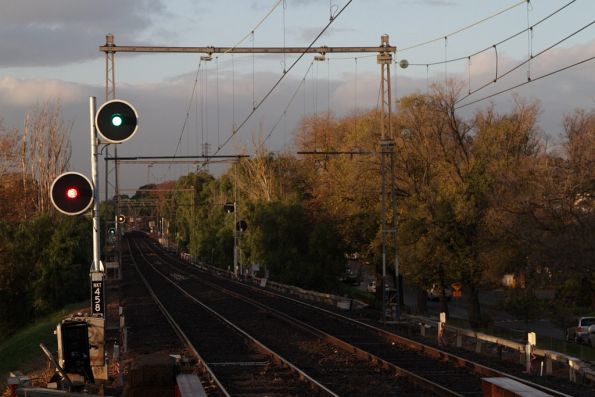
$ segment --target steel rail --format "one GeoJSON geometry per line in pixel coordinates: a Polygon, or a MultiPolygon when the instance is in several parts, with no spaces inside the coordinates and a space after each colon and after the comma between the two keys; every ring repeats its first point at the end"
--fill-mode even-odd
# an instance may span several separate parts
{"type": "MultiPolygon", "coordinates": [[[[572,396],[536,383],[496,369],[488,367],[484,365],[464,358],[459,356],[402,336],[372,325],[312,304],[289,297],[278,293],[253,286],[233,279],[228,280],[232,282],[262,293],[282,298],[293,302],[330,315],[355,324],[362,327],[375,331],[378,335],[387,339],[389,343],[396,343],[434,359],[454,364],[457,367],[469,369],[479,375],[489,377],[506,377],[517,381],[546,393],[559,397],[572,397],[572,396]]],[[[183,263],[178,260],[179,265],[183,263]]]]}
{"type": "MultiPolygon", "coordinates": [[[[419,375],[398,366],[362,349],[325,332],[317,328],[269,306],[256,301],[243,295],[202,279],[198,279],[196,275],[189,273],[189,277],[224,293],[258,308],[287,323],[325,341],[346,351],[354,354],[360,359],[380,364],[384,368],[393,370],[397,376],[404,376],[414,384],[427,391],[446,397],[463,397],[463,395],[447,388],[419,375]]],[[[171,256],[163,256],[161,252],[156,251],[153,247],[149,246],[155,253],[159,253],[162,259],[171,264],[171,256]]],[[[170,282],[179,289],[186,291],[172,280],[170,282]]],[[[179,266],[179,263],[174,263],[175,267],[179,266]]]]}
{"type": "Polygon", "coordinates": [[[572,396],[561,392],[502,371],[469,360],[459,356],[402,336],[372,325],[308,303],[267,290],[266,291],[240,282],[232,279],[231,281],[248,287],[254,290],[260,291],[289,300],[294,302],[326,313],[344,320],[375,331],[380,336],[388,338],[388,342],[394,342],[406,346],[431,358],[440,360],[454,364],[462,368],[472,369],[477,374],[488,377],[506,377],[512,379],[549,394],[560,397],[572,397],[572,396]]]}
{"type": "Polygon", "coordinates": [[[225,397],[232,397],[221,383],[210,367],[200,354],[186,335],[170,314],[157,296],[152,288],[138,267],[135,257],[132,253],[130,241],[127,239],[127,244],[131,253],[130,257],[137,272],[148,291],[151,297],[174,330],[182,342],[190,349],[197,359],[199,365],[208,375],[209,381],[214,383],[225,397]]]}
{"type": "Polygon", "coordinates": [[[168,282],[190,299],[206,310],[253,343],[262,352],[270,356],[276,361],[291,369],[295,373],[299,376],[300,379],[305,381],[312,387],[318,388],[321,391],[333,397],[339,397],[339,396],[311,377],[302,370],[294,365],[283,357],[231,322],[223,316],[206,305],[177,284],[177,283],[158,269],[144,256],[143,252],[139,248],[139,252],[141,256],[149,265],[153,270],[164,278],[168,282]]]}
{"type": "MultiPolygon", "coordinates": [[[[311,333],[312,335],[317,336],[329,343],[349,352],[353,353],[359,358],[381,364],[384,368],[394,370],[395,374],[408,378],[411,382],[425,390],[430,391],[438,395],[448,397],[463,397],[463,395],[449,389],[430,380],[387,361],[379,357],[341,339],[329,334],[322,330],[306,323],[278,310],[235,292],[220,286],[201,279],[200,282],[208,285],[236,298],[241,300],[265,311],[287,323],[311,333]]],[[[195,275],[191,275],[191,277],[198,280],[195,275]]]]}

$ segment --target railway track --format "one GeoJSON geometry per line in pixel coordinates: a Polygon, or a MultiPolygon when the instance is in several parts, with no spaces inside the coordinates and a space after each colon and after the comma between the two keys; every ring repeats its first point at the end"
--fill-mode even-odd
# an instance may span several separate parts
{"type": "MultiPolygon", "coordinates": [[[[141,254],[138,240],[132,240],[133,253],[142,258],[135,261],[145,264],[138,267],[146,276],[148,283],[158,285],[160,290],[166,291],[174,289],[201,306],[206,306],[200,302],[204,301],[224,317],[232,317],[234,323],[244,330],[253,334],[257,334],[260,341],[281,354],[311,377],[337,395],[365,396],[374,395],[392,395],[397,393],[401,396],[457,395],[435,384],[441,393],[428,393],[427,387],[421,390],[403,377],[403,373],[378,361],[359,357],[351,351],[345,350],[326,340],[320,332],[279,317],[269,310],[255,308],[254,304],[229,295],[221,294],[220,288],[212,289],[196,281],[196,277],[167,263],[168,259],[161,256],[156,251],[150,252],[146,244],[142,248],[145,253],[141,254]]],[[[178,314],[181,328],[185,329],[188,339],[199,339],[192,329],[186,328],[184,323],[192,316],[178,314]]],[[[196,342],[197,349],[207,362],[213,364],[199,346],[200,342],[196,342]]],[[[290,393],[286,395],[314,395],[309,391],[305,393],[290,393]]],[[[218,368],[211,365],[211,369],[215,372],[218,368]]],[[[208,322],[202,322],[204,328],[208,326],[208,322]]],[[[220,340],[223,335],[216,335],[220,340]]],[[[166,301],[163,306],[169,307],[166,301]]]]}
{"type": "Polygon", "coordinates": [[[175,271],[188,272],[184,281],[179,284],[190,288],[200,282],[205,290],[215,288],[224,289],[227,294],[257,306],[260,310],[267,311],[279,317],[285,317],[287,322],[296,321],[304,327],[309,327],[317,332],[330,343],[352,353],[359,358],[381,363],[383,368],[390,368],[401,376],[410,378],[419,386],[425,382],[415,378],[431,379],[430,383],[443,385],[442,389],[433,389],[435,393],[443,395],[463,395],[468,396],[481,395],[480,377],[503,376],[513,378],[553,396],[583,395],[590,394],[566,394],[463,358],[397,335],[378,328],[326,310],[248,285],[229,280],[214,277],[204,272],[197,273],[198,269],[190,269],[188,265],[164,253],[159,247],[149,244],[144,247],[151,250],[168,266],[174,266],[175,271]],[[249,294],[249,299],[239,296],[249,294]]]}
{"type": "Polygon", "coordinates": [[[130,246],[131,259],[153,298],[177,333],[197,358],[202,370],[216,387],[209,387],[210,395],[233,396],[303,396],[307,395],[318,396],[337,396],[290,363],[208,308],[181,291],[171,287],[171,281],[154,271],[150,271],[151,266],[150,261],[160,263],[156,258],[147,258],[140,253],[138,248],[133,242],[130,246]]]}

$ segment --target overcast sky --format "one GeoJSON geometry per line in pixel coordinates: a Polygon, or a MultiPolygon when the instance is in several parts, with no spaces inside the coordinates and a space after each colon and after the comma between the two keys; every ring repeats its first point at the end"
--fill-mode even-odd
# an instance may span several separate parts
{"type": "MultiPolygon", "coordinates": [[[[207,46],[231,47],[248,35],[240,47],[308,46],[333,17],[332,25],[314,46],[378,46],[381,34],[389,34],[391,44],[397,46],[396,62],[406,58],[411,65],[407,69],[393,68],[393,98],[427,89],[432,82],[457,77],[466,91],[476,89],[533,55],[532,61],[463,101],[469,102],[528,80],[537,80],[514,91],[521,96],[542,101],[541,128],[554,139],[559,135],[561,117],[574,109],[595,107],[595,60],[545,78],[541,76],[595,56],[595,26],[573,33],[593,22],[595,0],[558,1],[532,0],[528,3],[515,0],[354,0],[337,16],[348,0],[287,0],[276,7],[278,0],[135,0],[0,0],[0,115],[6,127],[21,128],[26,112],[47,101],[61,100],[64,120],[73,123],[71,169],[89,174],[89,139],[88,98],[95,95],[99,106],[105,99],[105,54],[97,50],[109,32],[114,35],[116,45],[207,46]],[[510,40],[504,40],[534,24],[570,2],[568,7],[533,27],[532,34],[523,33],[510,40]],[[460,33],[451,34],[493,15],[494,17],[460,33]],[[425,65],[456,58],[462,61],[430,66],[425,65]],[[272,10],[270,16],[251,34],[252,29],[272,10]],[[564,39],[560,44],[540,54],[545,49],[564,39]],[[430,44],[410,48],[434,39],[430,44]],[[484,48],[489,50],[469,57],[484,48]]],[[[141,128],[135,137],[119,146],[119,155],[200,155],[204,143],[211,145],[211,153],[231,136],[234,124],[237,128],[297,57],[287,55],[218,55],[210,62],[200,62],[198,54],[117,54],[115,63],[117,96],[134,104],[140,114],[141,128]]],[[[259,134],[270,135],[269,150],[292,150],[294,128],[298,120],[308,114],[330,111],[337,115],[377,107],[380,73],[374,54],[330,54],[325,62],[313,62],[312,54],[303,57],[219,154],[235,154],[250,146],[259,134]]],[[[125,165],[122,170],[123,187],[133,189],[145,183],[174,179],[192,167],[125,165]]],[[[510,107],[511,92],[490,99],[504,112],[510,107]]],[[[462,117],[489,104],[488,100],[460,109],[462,117]]]]}

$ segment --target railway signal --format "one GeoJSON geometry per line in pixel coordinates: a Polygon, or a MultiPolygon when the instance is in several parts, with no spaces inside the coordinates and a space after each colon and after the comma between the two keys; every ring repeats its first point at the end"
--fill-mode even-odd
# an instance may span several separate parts
{"type": "Polygon", "coordinates": [[[131,138],[138,129],[138,115],[134,107],[126,101],[120,100],[110,100],[102,105],[97,112],[95,118],[95,124],[99,133],[105,142],[117,144],[125,141],[131,138]]]}
{"type": "Polygon", "coordinates": [[[248,227],[246,222],[243,220],[241,220],[236,223],[236,230],[240,232],[243,232],[248,229],[246,228],[248,227]]]}
{"type": "Polygon", "coordinates": [[[116,221],[118,224],[122,224],[126,222],[126,217],[123,215],[117,215],[116,217],[116,221]]]}
{"type": "Polygon", "coordinates": [[[88,210],[91,206],[93,202],[93,186],[89,179],[80,173],[74,172],[66,172],[57,177],[51,185],[50,194],[51,201],[57,210],[68,215],[78,215],[88,210]]]}

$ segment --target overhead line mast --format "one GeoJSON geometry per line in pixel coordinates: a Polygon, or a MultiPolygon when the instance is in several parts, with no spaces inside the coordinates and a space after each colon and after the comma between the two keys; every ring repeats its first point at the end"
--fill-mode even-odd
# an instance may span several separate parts
{"type": "MultiPolygon", "coordinates": [[[[117,52],[140,53],[201,53],[209,55],[218,53],[223,54],[227,53],[238,54],[263,53],[267,54],[280,53],[286,54],[293,53],[301,54],[304,53],[314,53],[323,55],[329,53],[368,53],[391,52],[396,52],[397,48],[393,46],[381,47],[330,47],[326,46],[312,47],[215,47],[211,46],[203,47],[186,47],[154,46],[118,46],[113,43],[113,36],[111,36],[111,42],[108,38],[106,45],[99,47],[99,50],[108,54],[112,54],[117,52]]],[[[115,60],[111,59],[111,63],[115,60]]],[[[114,69],[112,64],[112,70],[114,69]]]]}
{"type": "MultiPolygon", "coordinates": [[[[380,276],[382,292],[383,310],[382,319],[400,316],[400,297],[402,293],[399,283],[399,269],[396,242],[397,231],[396,216],[396,191],[394,171],[394,152],[395,144],[391,122],[391,100],[390,63],[392,63],[392,54],[396,53],[397,47],[389,45],[389,35],[381,35],[381,46],[367,47],[332,47],[327,46],[311,47],[216,47],[212,46],[202,47],[156,46],[119,46],[115,44],[113,35],[106,35],[106,45],[99,46],[99,51],[106,53],[106,93],[110,91],[115,94],[115,52],[138,53],[201,53],[210,56],[214,54],[252,54],[256,53],[273,54],[303,54],[310,53],[323,55],[331,53],[377,53],[377,62],[381,67],[381,81],[382,100],[380,129],[381,137],[379,144],[381,159],[381,183],[382,187],[381,208],[382,260],[382,272],[380,276]],[[384,287],[386,283],[386,261],[387,235],[394,245],[394,261],[396,294],[390,296],[384,287]],[[388,208],[392,209],[388,228],[386,223],[388,208]],[[389,306],[396,306],[396,310],[387,316],[389,306]],[[387,176],[386,170],[388,161],[389,171],[387,176]],[[387,183],[389,187],[387,194],[386,187],[387,183]]],[[[357,154],[355,153],[337,153],[332,154],[357,154]]]]}

